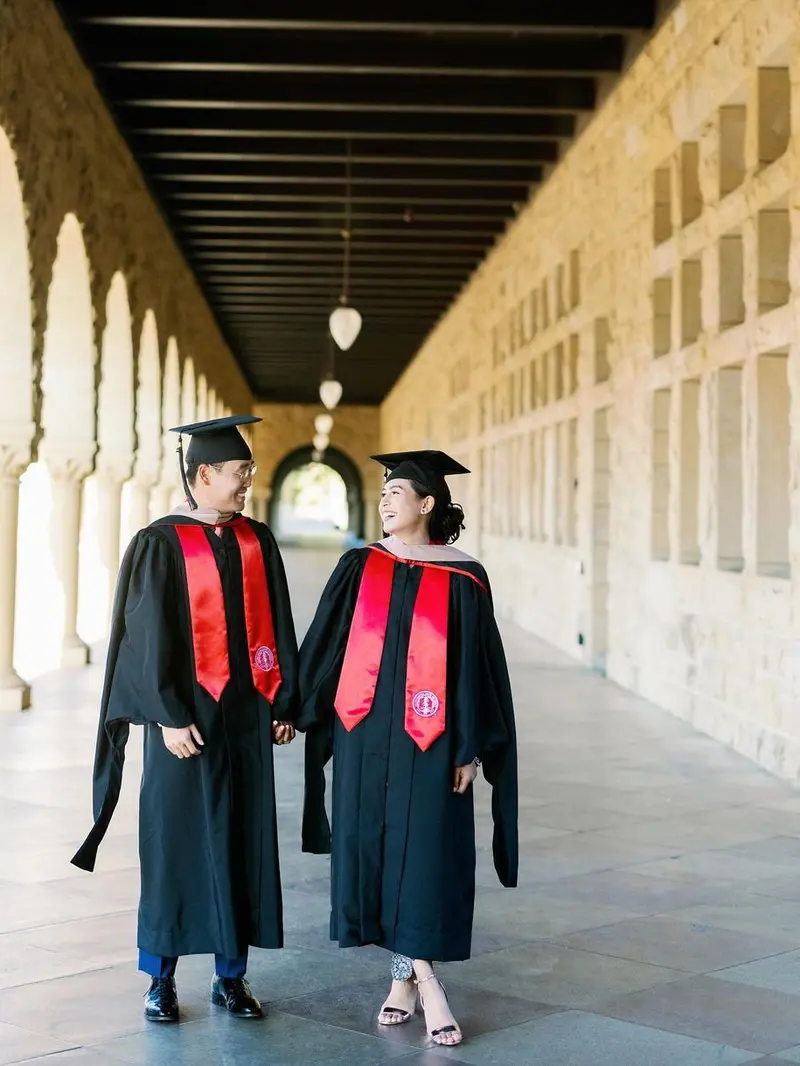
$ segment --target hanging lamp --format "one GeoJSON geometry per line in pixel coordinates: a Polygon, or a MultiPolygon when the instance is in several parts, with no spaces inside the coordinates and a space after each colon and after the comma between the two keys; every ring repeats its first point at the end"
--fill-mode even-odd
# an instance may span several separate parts
{"type": "Polygon", "coordinates": [[[351,238],[352,234],[351,188],[352,184],[352,163],[351,140],[347,138],[346,174],[345,225],[342,235],[344,242],[344,256],[342,292],[340,298],[340,306],[331,313],[329,320],[330,333],[340,350],[347,351],[354,343],[359,335],[362,324],[362,318],[359,312],[348,304],[351,238]]]}
{"type": "Polygon", "coordinates": [[[319,389],[320,400],[328,410],[334,410],[342,398],[343,390],[341,383],[335,377],[335,353],[333,347],[331,335],[328,334],[328,348],[329,370],[322,382],[319,389]]]}

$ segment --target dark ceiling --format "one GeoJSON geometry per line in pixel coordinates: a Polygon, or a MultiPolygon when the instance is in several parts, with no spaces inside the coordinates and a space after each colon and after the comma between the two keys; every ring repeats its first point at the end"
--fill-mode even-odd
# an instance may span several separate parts
{"type": "Polygon", "coordinates": [[[478,13],[438,0],[417,7],[341,1],[322,19],[307,4],[259,0],[59,0],[58,6],[175,232],[256,395],[271,401],[314,401],[329,359],[328,318],[341,296],[349,146],[352,167],[350,301],[365,319],[360,338],[335,363],[348,403],[380,402],[487,251],[582,126],[603,91],[654,27],[657,0],[561,0],[549,4],[501,0],[473,4],[478,13]]]}

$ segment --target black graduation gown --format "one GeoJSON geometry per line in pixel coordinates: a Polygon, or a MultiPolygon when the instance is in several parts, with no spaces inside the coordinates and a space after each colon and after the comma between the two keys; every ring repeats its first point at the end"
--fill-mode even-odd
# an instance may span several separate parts
{"type": "MultiPolygon", "coordinates": [[[[405,682],[407,654],[414,605],[423,568],[396,562],[385,642],[372,710],[348,733],[334,711],[334,700],[362,575],[370,548],[346,552],[330,579],[300,653],[301,710],[296,727],[306,731],[306,782],[303,825],[303,850],[331,854],[331,937],[343,947],[376,944],[410,957],[459,962],[470,956],[475,883],[474,801],[471,788],[464,796],[453,793],[453,769],[481,756],[486,778],[493,787],[494,864],[502,885],[513,888],[517,879],[517,761],[514,717],[508,670],[489,595],[468,576],[451,575],[447,678],[448,691],[446,731],[423,753],[405,731],[405,682]],[[325,810],[323,766],[333,756],[332,837],[325,810]]],[[[488,589],[486,574],[477,562],[453,564],[476,575],[488,589]]]]}
{"type": "Polygon", "coordinates": [[[137,946],[154,955],[172,956],[214,952],[233,959],[242,955],[249,945],[274,949],[283,945],[282,910],[273,768],[272,721],[295,718],[297,690],[297,647],[284,568],[273,535],[265,525],[251,521],[264,555],[282,684],[272,707],[253,684],[246,634],[241,556],[234,532],[227,526],[220,537],[205,525],[220,575],[225,606],[231,678],[217,703],[195,680],[186,570],[174,524],[202,524],[188,517],[168,516],[136,534],[121,565],[113,610],[94,770],[94,828],[72,863],[92,871],[98,847],[118,800],[129,725],[144,726],[144,760],[140,799],[141,891],[137,946]],[[180,728],[196,723],[205,743],[201,755],[180,760],[166,750],[159,725],[180,728]]]}

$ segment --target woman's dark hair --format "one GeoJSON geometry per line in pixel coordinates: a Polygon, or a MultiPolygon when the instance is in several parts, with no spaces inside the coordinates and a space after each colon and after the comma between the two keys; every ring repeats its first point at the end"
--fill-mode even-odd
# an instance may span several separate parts
{"type": "Polygon", "coordinates": [[[459,538],[461,531],[465,529],[464,518],[464,511],[460,505],[453,503],[449,490],[445,484],[444,491],[440,488],[430,488],[415,480],[411,480],[410,485],[421,500],[429,496],[434,498],[435,504],[430,517],[429,533],[431,542],[435,544],[452,544],[459,538]]]}

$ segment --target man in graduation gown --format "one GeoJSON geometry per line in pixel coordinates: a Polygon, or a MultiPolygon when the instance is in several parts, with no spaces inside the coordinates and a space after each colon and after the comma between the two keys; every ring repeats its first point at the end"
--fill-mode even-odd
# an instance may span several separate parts
{"type": "Polygon", "coordinates": [[[90,872],[120,794],[125,747],[131,724],[144,727],[144,760],[140,799],[141,893],[138,920],[139,968],[152,978],[144,1014],[153,1021],[177,1021],[178,1003],[174,976],[179,955],[208,953],[216,955],[211,1000],[238,1017],[260,1017],[263,1009],[245,981],[248,947],[282,948],[282,909],[273,769],[273,746],[293,739],[297,680],[297,647],[282,559],[268,527],[240,515],[254,470],[250,449],[236,426],[260,420],[250,416],[236,416],[180,427],[176,432],[192,435],[184,464],[181,436],[178,450],[187,503],[136,534],[122,562],[113,610],[94,768],[94,827],[72,862],[90,872]]]}
{"type": "Polygon", "coordinates": [[[408,989],[413,973],[432,1003],[438,995],[439,1025],[428,1028],[436,1043],[450,1044],[461,1040],[437,985],[428,960],[459,961],[470,956],[475,884],[475,826],[471,784],[480,761],[492,789],[493,856],[500,883],[511,888],[517,881],[517,770],[514,713],[506,662],[493,611],[487,575],[480,563],[449,545],[462,527],[463,512],[451,500],[444,474],[468,472],[441,452],[421,452],[374,457],[389,469],[381,508],[386,540],[344,553],[328,584],[300,652],[301,711],[296,723],[305,736],[306,789],[303,825],[303,850],[331,854],[331,937],[344,947],[376,943],[394,952],[392,994],[378,1017],[383,1025],[407,1021],[417,993],[408,989]],[[333,756],[332,837],[324,804],[324,765],[333,756]]]}

